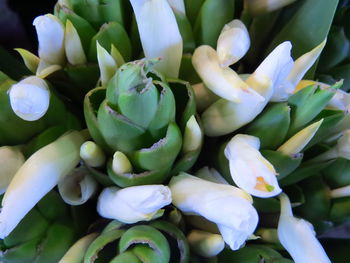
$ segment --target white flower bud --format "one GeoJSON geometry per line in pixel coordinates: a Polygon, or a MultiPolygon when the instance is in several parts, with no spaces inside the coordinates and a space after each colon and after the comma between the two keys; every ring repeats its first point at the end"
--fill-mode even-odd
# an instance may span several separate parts
{"type": "Polygon", "coordinates": [[[193,230],[187,235],[187,239],[192,249],[199,255],[205,257],[213,257],[217,255],[224,249],[225,245],[223,238],[220,235],[207,232],[199,230],[193,230]]]}
{"type": "Polygon", "coordinates": [[[130,224],[142,221],[148,221],[156,218],[162,215],[164,211],[161,208],[171,203],[171,193],[169,187],[162,185],[142,185],[140,186],[134,186],[121,189],[116,187],[105,188],[100,195],[98,200],[97,209],[98,213],[103,217],[117,220],[124,223],[130,224]]]}
{"type": "Polygon", "coordinates": [[[280,241],[283,246],[289,253],[292,257],[295,263],[331,263],[323,248],[315,236],[315,233],[312,225],[308,222],[302,219],[295,218],[293,215],[290,202],[288,197],[284,194],[280,195],[281,205],[281,212],[278,225],[278,236],[280,241]]]}
{"type": "Polygon", "coordinates": [[[260,144],[259,138],[248,135],[238,134],[233,137],[227,145],[225,149],[225,155],[229,162],[231,176],[236,185],[252,195],[265,198],[275,196],[279,194],[282,191],[278,184],[276,176],[276,172],[272,164],[267,161],[259,152],[260,144]]]}
{"type": "Polygon", "coordinates": [[[252,200],[251,196],[242,190],[234,186],[214,183],[195,177],[185,173],[180,173],[180,175],[172,177],[169,186],[171,190],[173,199],[173,204],[186,214],[193,214],[202,216],[211,221],[217,224],[225,242],[234,250],[238,249],[253,232],[257,226],[258,220],[258,216],[256,210],[251,204],[252,200]]]}
{"type": "Polygon", "coordinates": [[[186,124],[184,135],[183,144],[183,149],[182,149],[184,153],[197,150],[201,146],[203,138],[202,130],[196,120],[195,116],[193,114],[189,119],[186,124]]]}
{"type": "Polygon", "coordinates": [[[29,121],[34,121],[39,119],[44,116],[47,111],[49,107],[50,99],[50,93],[49,88],[47,84],[44,80],[40,78],[35,76],[30,76],[13,85],[9,91],[10,102],[12,109],[16,115],[24,120],[29,121]]]}
{"type": "Polygon", "coordinates": [[[88,166],[93,167],[99,167],[103,165],[105,163],[106,157],[103,151],[95,142],[91,141],[87,141],[82,144],[82,145],[80,149],[80,156],[88,166]]]}
{"type": "Polygon", "coordinates": [[[244,24],[239,20],[236,19],[225,25],[221,32],[218,39],[217,46],[217,52],[221,67],[227,67],[235,63],[241,59],[245,55],[248,50],[250,46],[250,40],[248,31],[244,24]]]}
{"type": "Polygon", "coordinates": [[[34,19],[33,24],[36,28],[38,38],[39,46],[39,51],[38,51],[40,59],[42,59],[46,62],[50,64],[56,64],[61,65],[65,62],[64,41],[64,27],[62,23],[58,18],[51,14],[39,16],[34,19]]]}

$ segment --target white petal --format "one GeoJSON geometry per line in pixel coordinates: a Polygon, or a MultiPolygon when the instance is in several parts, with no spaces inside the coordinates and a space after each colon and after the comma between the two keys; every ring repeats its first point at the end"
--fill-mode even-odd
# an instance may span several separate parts
{"type": "Polygon", "coordinates": [[[286,79],[292,68],[294,63],[290,53],[292,46],[290,42],[286,41],[277,46],[264,60],[255,71],[247,80],[246,82],[249,83],[255,79],[262,79],[266,78],[272,81],[273,88],[273,92],[271,100],[275,101],[286,100],[289,95],[293,90],[286,80],[286,79]]]}
{"type": "Polygon", "coordinates": [[[73,131],[61,137],[52,143],[42,148],[33,154],[21,167],[17,172],[6,191],[2,201],[2,209],[0,213],[0,238],[6,237],[16,226],[22,219],[36,204],[43,197],[57,184],[60,179],[71,171],[80,161],[79,151],[80,147],[84,140],[83,136],[78,131],[73,131]]]}
{"type": "Polygon", "coordinates": [[[118,67],[113,57],[97,42],[96,44],[97,46],[97,55],[98,63],[100,71],[102,85],[106,85],[108,82],[113,76],[118,68],[118,67]]]}
{"type": "MultiPolygon", "coordinates": [[[[189,174],[181,173],[181,174],[172,178],[169,184],[173,198],[173,204],[186,214],[193,214],[200,215],[215,223],[220,227],[224,227],[229,228],[234,233],[229,236],[233,237],[236,235],[240,237],[244,236],[250,236],[256,227],[258,222],[258,216],[256,210],[251,204],[251,197],[246,193],[238,188],[228,185],[212,183],[190,175],[189,174]]],[[[225,242],[237,242],[241,243],[241,239],[239,240],[226,239],[225,242]]]]}
{"type": "Polygon", "coordinates": [[[4,146],[0,148],[0,194],[3,194],[10,183],[12,179],[18,170],[23,164],[25,160],[25,159],[22,153],[19,148],[20,147],[12,146],[4,146]]]}
{"type": "Polygon", "coordinates": [[[219,59],[215,50],[209,46],[204,45],[197,48],[194,52],[192,58],[192,62],[195,69],[203,81],[207,88],[217,95],[230,101],[239,102],[241,101],[241,97],[243,92],[247,93],[252,92],[247,84],[242,81],[238,75],[234,71],[229,68],[222,68],[220,65],[219,59]]]}
{"type": "Polygon", "coordinates": [[[65,50],[68,62],[73,65],[78,65],[87,63],[87,59],[84,52],[80,38],[77,31],[74,26],[69,20],[66,21],[65,34],[65,50]]]}
{"type": "Polygon", "coordinates": [[[329,259],[321,245],[315,236],[315,233],[311,224],[304,220],[293,217],[291,206],[290,202],[287,196],[284,194],[280,196],[281,202],[281,213],[278,225],[278,236],[281,243],[284,247],[289,253],[292,257],[295,263],[332,263],[329,259]]]}
{"type": "Polygon", "coordinates": [[[115,219],[122,222],[130,224],[131,223],[135,223],[141,221],[146,221],[154,219],[154,216],[157,216],[161,208],[171,203],[171,193],[168,187],[161,185],[144,185],[140,186],[134,186],[121,189],[114,187],[105,188],[100,195],[97,208],[100,215],[106,218],[115,219]]]}
{"type": "Polygon", "coordinates": [[[58,189],[60,194],[62,198],[67,204],[74,205],[79,205],[83,204],[87,201],[93,196],[97,189],[97,182],[90,176],[89,172],[86,167],[79,167],[68,174],[61,179],[58,183],[58,189]]]}
{"type": "Polygon", "coordinates": [[[217,255],[223,250],[225,246],[225,242],[224,241],[220,235],[207,232],[199,230],[193,230],[187,235],[187,239],[192,249],[199,255],[205,257],[213,257],[217,255]]]}
{"type": "Polygon", "coordinates": [[[244,24],[239,20],[236,19],[225,25],[218,39],[217,48],[217,52],[221,67],[227,67],[235,63],[239,60],[245,55],[248,50],[250,46],[250,40],[248,31],[244,24]]]}
{"type": "Polygon", "coordinates": [[[223,99],[221,99],[212,104],[209,108],[205,110],[201,117],[203,124],[205,134],[209,136],[218,136],[228,134],[240,128],[246,124],[252,121],[258,114],[262,112],[268,101],[263,99],[263,97],[256,93],[250,93],[244,92],[241,99],[242,101],[241,103],[237,103],[233,102],[223,99]]]}
{"type": "Polygon", "coordinates": [[[178,78],[181,61],[183,45],[182,38],[173,12],[167,0],[130,0],[135,14],[141,41],[146,58],[156,58],[160,57],[161,61],[154,67],[168,77],[178,78]]]}
{"type": "Polygon", "coordinates": [[[12,109],[16,115],[24,120],[30,121],[34,121],[39,119],[44,116],[47,111],[49,107],[50,99],[50,92],[48,86],[44,80],[35,76],[30,76],[13,85],[9,91],[9,96],[12,109]]]}
{"type": "Polygon", "coordinates": [[[253,136],[238,134],[232,138],[225,148],[225,155],[229,162],[231,176],[235,184],[252,195],[265,198],[275,196],[279,194],[282,191],[278,184],[275,170],[271,163],[270,163],[263,157],[259,151],[260,142],[258,138],[253,136]]]}
{"type": "Polygon", "coordinates": [[[293,87],[294,88],[302,79],[306,73],[312,66],[315,62],[321,53],[326,43],[326,38],[324,41],[312,50],[306,53],[300,57],[296,60],[292,69],[287,78],[287,81],[291,83],[293,87]]]}
{"type": "Polygon", "coordinates": [[[57,64],[62,65],[65,59],[64,44],[64,27],[62,23],[58,18],[50,14],[39,16],[34,19],[33,24],[36,28],[38,38],[39,46],[39,51],[38,51],[40,59],[44,60],[50,64],[57,64]]]}

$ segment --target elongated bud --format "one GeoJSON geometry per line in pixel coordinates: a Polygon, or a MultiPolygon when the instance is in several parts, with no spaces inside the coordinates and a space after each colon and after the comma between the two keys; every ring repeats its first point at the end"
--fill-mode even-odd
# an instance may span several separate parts
{"type": "Polygon", "coordinates": [[[22,153],[19,148],[20,147],[12,146],[2,146],[4,147],[0,147],[0,168],[1,166],[0,173],[0,194],[3,194],[10,183],[12,179],[18,170],[23,164],[25,160],[25,159],[22,153]]]}
{"type": "Polygon", "coordinates": [[[125,154],[119,151],[118,151],[114,153],[113,158],[112,168],[113,170],[116,174],[121,174],[128,173],[132,171],[132,166],[129,160],[125,154]]]}
{"type": "Polygon", "coordinates": [[[39,119],[44,116],[47,111],[49,107],[50,99],[50,93],[49,88],[46,82],[42,79],[35,76],[25,78],[16,84],[14,84],[11,88],[9,92],[10,103],[13,111],[16,115],[24,120],[30,121],[34,121],[39,119]]]}
{"type": "Polygon", "coordinates": [[[192,249],[199,255],[205,257],[213,257],[217,255],[224,249],[225,245],[225,243],[223,239],[220,235],[202,231],[198,230],[193,230],[187,235],[187,239],[192,249]]]}
{"type": "Polygon", "coordinates": [[[164,211],[161,208],[171,203],[171,194],[170,190],[167,186],[159,185],[144,185],[140,186],[136,186],[120,189],[116,187],[110,187],[103,190],[99,197],[97,206],[97,210],[101,216],[106,218],[115,219],[121,222],[129,224],[141,221],[149,221],[162,215],[164,211]]]}
{"type": "Polygon", "coordinates": [[[217,52],[219,59],[221,67],[227,67],[235,63],[239,60],[245,55],[248,50],[250,46],[250,40],[248,31],[244,24],[239,20],[235,19],[229,23],[224,26],[218,39],[217,48],[217,52]]]}
{"type": "Polygon", "coordinates": [[[238,134],[232,138],[225,148],[225,156],[229,161],[230,171],[232,178],[237,185],[252,195],[264,198],[275,196],[282,191],[278,184],[276,176],[277,174],[273,165],[264,158],[259,151],[260,145],[259,138],[250,135],[238,134]]]}
{"type": "Polygon", "coordinates": [[[299,83],[306,73],[312,66],[315,62],[321,53],[326,43],[326,39],[316,47],[310,51],[299,57],[294,63],[294,65],[292,69],[287,78],[287,79],[291,84],[294,87],[299,83]]]}
{"type": "Polygon", "coordinates": [[[323,119],[321,119],[321,120],[310,125],[300,131],[289,139],[282,145],[276,150],[285,154],[285,155],[289,155],[292,156],[297,154],[301,152],[303,149],[310,141],[316,133],[323,121],[323,119]]]}
{"type": "Polygon", "coordinates": [[[79,167],[68,174],[61,179],[58,183],[58,189],[62,198],[67,204],[74,205],[82,205],[92,197],[95,193],[97,189],[97,184],[95,180],[90,176],[89,172],[86,167],[79,167]]]}
{"type": "Polygon", "coordinates": [[[192,115],[186,124],[184,135],[183,146],[183,152],[188,152],[196,150],[201,146],[203,138],[203,135],[194,115],[192,115]]]}
{"type": "Polygon", "coordinates": [[[349,197],[350,195],[350,185],[342,187],[339,188],[333,189],[332,189],[329,194],[330,194],[331,198],[336,198],[349,197]]]}
{"type": "Polygon", "coordinates": [[[97,233],[93,233],[83,237],[80,239],[69,249],[58,263],[76,263],[83,262],[85,255],[86,252],[89,246],[98,235],[97,233]]]}
{"type": "Polygon", "coordinates": [[[244,7],[246,11],[255,16],[274,11],[279,9],[294,2],[295,0],[267,0],[269,1],[263,0],[244,0],[244,7]]]}
{"type": "Polygon", "coordinates": [[[33,24],[36,28],[38,38],[39,46],[39,57],[45,61],[50,64],[57,64],[61,65],[65,62],[64,41],[64,27],[61,21],[56,17],[51,14],[39,16],[34,19],[33,24]]]}
{"type": "Polygon", "coordinates": [[[61,137],[52,143],[42,148],[33,154],[20,168],[12,180],[2,200],[2,209],[0,213],[0,238],[6,237],[16,226],[22,219],[39,201],[43,197],[55,186],[61,178],[67,174],[78,164],[80,159],[79,152],[80,147],[84,140],[83,136],[78,131],[73,131],[61,137]]]}
{"type": "Polygon", "coordinates": [[[97,42],[96,44],[97,46],[97,55],[101,78],[102,85],[106,85],[108,81],[112,78],[118,68],[118,67],[113,57],[97,42]]]}
{"type": "Polygon", "coordinates": [[[154,67],[168,77],[177,78],[179,73],[182,54],[183,44],[180,32],[176,20],[175,16],[170,6],[166,0],[130,0],[135,14],[141,41],[146,58],[161,58],[161,61],[154,67]]]}
{"type": "Polygon", "coordinates": [[[284,194],[280,194],[281,206],[281,212],[278,225],[278,236],[281,243],[284,247],[289,253],[292,257],[295,263],[315,262],[320,263],[332,263],[329,259],[321,245],[315,236],[315,232],[312,225],[308,222],[302,219],[295,218],[292,211],[290,202],[288,196],[284,194]]]}
{"type": "Polygon", "coordinates": [[[93,167],[99,167],[103,165],[105,163],[106,157],[104,153],[100,147],[94,142],[90,141],[88,141],[83,143],[80,149],[80,156],[85,162],[88,166],[93,167]]]}
{"type": "Polygon", "coordinates": [[[87,59],[84,52],[80,38],[77,31],[74,26],[69,19],[66,21],[65,34],[65,50],[67,59],[70,64],[75,65],[85,64],[87,61],[87,59]]]}

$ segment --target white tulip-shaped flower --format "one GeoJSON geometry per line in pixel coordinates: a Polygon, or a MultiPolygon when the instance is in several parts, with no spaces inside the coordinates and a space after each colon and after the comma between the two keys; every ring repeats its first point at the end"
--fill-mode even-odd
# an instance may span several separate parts
{"type": "Polygon", "coordinates": [[[105,188],[100,195],[98,200],[97,209],[98,213],[103,217],[111,219],[115,219],[121,222],[129,224],[136,223],[140,221],[148,221],[162,216],[164,210],[161,208],[171,203],[171,193],[169,187],[162,185],[142,185],[140,186],[134,186],[121,189],[117,187],[113,187],[105,188]]]}
{"type": "Polygon", "coordinates": [[[154,67],[168,77],[178,78],[181,61],[183,48],[183,42],[176,20],[174,13],[167,0],[130,0],[135,14],[142,45],[146,58],[161,58],[161,61],[154,67]]]}
{"type": "Polygon", "coordinates": [[[239,60],[245,55],[248,50],[250,46],[250,40],[248,31],[244,24],[239,20],[236,19],[225,25],[221,32],[218,39],[217,46],[217,53],[222,67],[227,67],[235,63],[239,60]]]}
{"type": "Polygon", "coordinates": [[[22,119],[28,121],[34,121],[39,119],[44,116],[47,111],[49,107],[50,101],[50,91],[46,81],[38,77],[34,76],[30,76],[13,85],[9,91],[9,95],[11,107],[15,114],[22,119]]]}
{"type": "Polygon", "coordinates": [[[209,136],[218,136],[230,133],[238,129],[251,121],[264,109],[274,92],[275,88],[279,86],[285,80],[294,64],[290,55],[291,44],[286,41],[275,48],[265,59],[252,75],[250,75],[245,82],[230,68],[222,68],[219,63],[216,51],[207,46],[202,46],[196,49],[192,59],[193,65],[207,87],[216,94],[224,99],[218,100],[214,103],[203,113],[202,117],[205,133],[209,136]]]}
{"type": "Polygon", "coordinates": [[[38,16],[34,19],[33,24],[35,26],[37,34],[39,45],[39,49],[38,51],[40,59],[51,65],[56,65],[54,64],[62,65],[65,60],[64,33],[64,26],[60,20],[55,16],[50,14],[38,16]]]}
{"type": "Polygon", "coordinates": [[[279,187],[276,175],[276,172],[272,164],[267,161],[259,152],[260,144],[259,138],[248,135],[238,134],[232,138],[225,148],[225,155],[229,162],[230,171],[233,181],[241,188],[252,195],[265,198],[277,195],[281,192],[281,188],[279,187]]]}
{"type": "Polygon", "coordinates": [[[315,236],[315,233],[312,225],[308,222],[302,219],[295,218],[293,215],[290,202],[288,197],[284,194],[280,195],[281,205],[281,212],[278,225],[278,237],[281,243],[284,247],[289,253],[292,257],[295,263],[331,263],[323,248],[315,236]]]}
{"type": "Polygon", "coordinates": [[[18,170],[23,164],[25,160],[25,159],[22,153],[19,148],[20,147],[12,146],[4,146],[0,148],[0,194],[3,194],[10,183],[12,179],[18,170]]]}
{"type": "Polygon", "coordinates": [[[171,191],[173,200],[173,204],[186,214],[199,215],[204,217],[208,220],[216,223],[222,235],[225,242],[234,250],[239,249],[250,235],[254,232],[258,222],[258,215],[255,209],[252,205],[252,200],[251,196],[239,188],[229,185],[215,183],[198,178],[185,173],[180,173],[179,175],[172,178],[169,184],[171,191]]]}

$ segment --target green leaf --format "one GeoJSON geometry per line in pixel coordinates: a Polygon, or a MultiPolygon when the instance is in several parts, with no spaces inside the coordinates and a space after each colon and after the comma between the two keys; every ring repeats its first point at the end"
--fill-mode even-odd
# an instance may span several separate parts
{"type": "MultiPolygon", "coordinates": [[[[293,46],[292,54],[295,59],[307,52],[311,50],[323,41],[327,36],[334,17],[335,11],[339,1],[337,0],[304,0],[303,3],[298,10],[290,20],[274,38],[271,42],[267,51],[268,54],[273,48],[284,41],[291,41],[293,46]]],[[[312,79],[315,71],[315,65],[306,75],[306,79],[312,79]]]]}
{"type": "Polygon", "coordinates": [[[145,171],[138,173],[133,173],[117,174],[113,171],[112,166],[112,160],[110,160],[107,164],[107,172],[112,181],[117,185],[121,187],[126,187],[138,185],[153,184],[158,184],[162,183],[168,178],[169,174],[170,167],[168,167],[158,170],[145,171]]]}
{"type": "Polygon", "coordinates": [[[175,123],[170,123],[167,130],[166,136],[158,141],[148,148],[144,148],[134,152],[131,156],[132,165],[137,167],[136,168],[144,170],[158,170],[172,165],[181,149],[182,145],[182,140],[180,131],[178,127],[175,123]]]}
{"type": "Polygon", "coordinates": [[[288,138],[303,128],[317,116],[325,107],[335,94],[335,90],[343,84],[339,83],[326,89],[322,89],[318,87],[314,86],[310,86],[303,89],[299,91],[295,94],[290,97],[288,101],[292,109],[291,114],[291,124],[288,133],[288,138]]]}
{"type": "Polygon", "coordinates": [[[110,243],[117,240],[122,236],[125,231],[126,230],[114,229],[109,231],[108,231],[101,234],[91,243],[87,250],[86,255],[85,253],[84,263],[91,263],[95,262],[98,258],[99,257],[98,253],[106,246],[110,243]]]}
{"type": "Polygon", "coordinates": [[[98,41],[100,45],[106,49],[109,53],[111,50],[111,46],[112,44],[119,50],[125,61],[129,61],[131,59],[132,49],[131,43],[126,31],[119,23],[115,22],[110,22],[105,24],[101,27],[99,32],[91,39],[89,52],[88,55],[89,60],[96,62],[97,60],[96,42],[98,41]]]}
{"type": "Polygon", "coordinates": [[[234,0],[205,0],[201,7],[194,26],[194,34],[196,39],[197,45],[209,45],[216,49],[217,40],[224,25],[230,22],[234,17],[234,0]]]}
{"type": "Polygon", "coordinates": [[[291,173],[299,166],[302,161],[303,156],[299,154],[300,155],[292,156],[286,155],[282,153],[277,151],[267,150],[262,150],[261,152],[264,157],[273,165],[275,169],[278,174],[277,179],[281,180],[287,176],[291,173]]]}
{"type": "Polygon", "coordinates": [[[152,257],[154,261],[145,261],[150,263],[155,262],[160,262],[165,263],[169,262],[170,256],[170,248],[168,242],[161,232],[150,226],[143,225],[139,225],[131,228],[126,231],[121,238],[119,244],[119,250],[121,253],[125,251],[133,245],[142,244],[148,245],[152,252],[147,249],[136,246],[132,251],[143,261],[143,257],[148,257],[153,253],[155,254],[150,256],[152,257]]]}
{"type": "Polygon", "coordinates": [[[285,103],[277,103],[269,105],[253,122],[251,122],[248,126],[245,133],[258,137],[260,140],[260,149],[275,149],[283,143],[286,137],[289,128],[290,122],[290,107],[285,103]]]}

